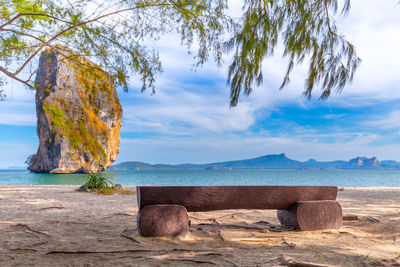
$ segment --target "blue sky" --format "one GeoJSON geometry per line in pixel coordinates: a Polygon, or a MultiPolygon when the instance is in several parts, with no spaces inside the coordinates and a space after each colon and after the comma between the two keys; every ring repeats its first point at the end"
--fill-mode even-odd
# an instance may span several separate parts
{"type": "MultiPolygon", "coordinates": [[[[131,87],[128,93],[118,92],[124,111],[120,150],[117,162],[133,160],[155,163],[199,163],[247,158],[274,153],[286,153],[288,157],[299,160],[314,158],[320,160],[348,159],[358,156],[376,156],[380,159],[400,160],[400,84],[400,7],[395,0],[353,0],[351,14],[346,18],[338,22],[339,28],[356,47],[362,62],[352,84],[345,87],[341,94],[334,94],[326,101],[318,101],[319,91],[315,90],[313,100],[309,102],[302,96],[306,68],[299,66],[294,71],[291,84],[283,90],[278,90],[287,62],[280,57],[279,47],[275,57],[264,60],[264,84],[249,97],[243,97],[237,107],[229,109],[229,90],[226,86],[226,69],[230,62],[229,57],[225,57],[225,64],[219,69],[211,61],[195,72],[191,71],[192,58],[180,44],[176,36],[166,36],[154,45],[159,48],[165,71],[157,77],[157,92],[153,95],[148,92],[140,93],[139,77],[131,77],[131,87]]],[[[0,103],[0,167],[16,165],[22,167],[27,156],[35,153],[38,145],[34,97],[34,92],[25,89],[16,82],[11,82],[6,87],[7,101],[0,103]]]]}

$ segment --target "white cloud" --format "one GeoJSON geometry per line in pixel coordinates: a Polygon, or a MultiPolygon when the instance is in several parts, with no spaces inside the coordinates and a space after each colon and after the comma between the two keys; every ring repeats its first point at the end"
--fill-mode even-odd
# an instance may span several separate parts
{"type": "Polygon", "coordinates": [[[380,116],[376,116],[367,121],[363,122],[363,125],[366,126],[372,127],[376,129],[385,130],[400,130],[400,111],[396,110],[388,114],[385,114],[380,116]]]}
{"type": "Polygon", "coordinates": [[[10,78],[6,77],[4,77],[6,82],[8,82],[0,89],[3,89],[5,94],[7,95],[7,101],[10,102],[16,101],[17,102],[30,102],[34,104],[34,100],[35,92],[34,90],[27,89],[25,86],[18,82],[10,78]]]}
{"type": "Polygon", "coordinates": [[[36,152],[37,148],[36,143],[26,144],[19,142],[12,141],[8,140],[1,140],[0,145],[1,150],[0,151],[2,155],[0,157],[0,168],[3,168],[13,166],[25,166],[24,162],[28,157],[30,155],[36,152]]]}
{"type": "Polygon", "coordinates": [[[20,101],[19,99],[8,97],[6,101],[0,103],[0,124],[11,125],[36,125],[36,120],[35,105],[34,96],[33,95],[31,101],[20,101]]]}
{"type": "MultiPolygon", "coordinates": [[[[145,98],[145,103],[132,105],[124,107],[124,120],[126,124],[126,130],[141,131],[157,131],[162,133],[179,134],[194,134],[204,132],[213,132],[220,133],[234,131],[241,131],[245,130],[253,124],[255,120],[254,116],[255,108],[248,103],[241,105],[234,109],[230,109],[226,100],[225,96],[217,95],[208,95],[186,91],[183,89],[174,89],[161,87],[155,96],[138,96],[137,99],[140,102],[141,97],[145,98]]],[[[194,89],[201,91],[201,86],[196,86],[194,89]]],[[[186,86],[182,84],[178,86],[186,86]]]]}
{"type": "Polygon", "coordinates": [[[349,17],[339,24],[345,35],[356,47],[357,52],[363,61],[356,74],[353,84],[345,89],[341,95],[344,101],[350,97],[358,97],[362,105],[366,98],[378,100],[398,99],[400,94],[400,78],[398,74],[400,67],[400,52],[399,48],[400,42],[400,7],[397,1],[388,0],[384,1],[362,0],[352,1],[352,8],[349,17]]]}
{"type": "Polygon", "coordinates": [[[10,113],[0,116],[0,124],[13,125],[36,125],[36,117],[33,113],[33,115],[21,114],[10,113]]]}
{"type": "MultiPolygon", "coordinates": [[[[341,94],[333,93],[327,101],[335,104],[352,106],[356,105],[361,106],[374,104],[378,101],[384,101],[400,99],[400,77],[398,73],[400,66],[400,19],[400,7],[396,1],[353,0],[349,16],[338,20],[339,31],[344,34],[346,39],[350,40],[356,47],[357,52],[362,62],[356,73],[353,83],[346,85],[341,94]]],[[[294,102],[305,103],[303,96],[304,83],[307,73],[307,62],[295,67],[291,76],[291,83],[281,91],[277,91],[279,87],[287,67],[287,60],[281,58],[282,52],[282,47],[278,46],[274,57],[265,59],[263,63],[264,76],[266,81],[261,88],[256,88],[253,94],[259,99],[267,99],[276,105],[281,103],[294,102]]],[[[313,93],[313,98],[318,98],[321,92],[316,88],[313,93]]]]}
{"type": "Polygon", "coordinates": [[[347,114],[325,114],[327,115],[322,115],[321,118],[329,120],[333,120],[341,118],[342,118],[347,114]]]}

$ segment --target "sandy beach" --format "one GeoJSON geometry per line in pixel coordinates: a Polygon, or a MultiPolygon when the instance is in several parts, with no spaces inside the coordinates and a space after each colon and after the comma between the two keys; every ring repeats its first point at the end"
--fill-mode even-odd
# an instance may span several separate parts
{"type": "MultiPolygon", "coordinates": [[[[137,210],[136,195],[100,195],[92,193],[81,193],[74,191],[78,186],[12,185],[1,185],[0,190],[0,266],[191,266],[195,265],[208,266],[400,266],[400,188],[346,188],[339,192],[339,201],[342,205],[345,220],[340,230],[331,230],[304,232],[282,229],[279,224],[274,210],[235,210],[189,213],[191,224],[189,232],[186,237],[169,238],[144,238],[139,236],[136,227],[136,216],[137,210]]],[[[126,189],[135,190],[135,186],[125,186],[126,189]]]]}

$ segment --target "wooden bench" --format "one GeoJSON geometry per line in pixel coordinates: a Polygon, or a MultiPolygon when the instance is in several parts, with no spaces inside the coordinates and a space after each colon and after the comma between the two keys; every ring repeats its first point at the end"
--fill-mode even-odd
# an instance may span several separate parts
{"type": "Polygon", "coordinates": [[[282,225],[302,230],[338,229],[342,222],[342,213],[341,206],[336,200],[338,188],[333,186],[137,186],[137,198],[139,211],[137,220],[139,233],[143,236],[150,237],[185,235],[188,229],[188,216],[187,211],[199,212],[232,209],[277,209],[278,218],[282,225]]]}

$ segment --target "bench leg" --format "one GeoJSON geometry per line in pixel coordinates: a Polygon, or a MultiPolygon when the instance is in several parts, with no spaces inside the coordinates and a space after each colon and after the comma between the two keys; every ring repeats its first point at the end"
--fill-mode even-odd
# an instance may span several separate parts
{"type": "Polygon", "coordinates": [[[156,205],[145,205],[142,209],[138,214],[137,223],[139,232],[142,236],[147,237],[161,237],[172,236],[185,235],[188,229],[188,216],[187,211],[185,207],[180,205],[170,205],[158,204],[156,205]]]}
{"type": "Polygon", "coordinates": [[[277,212],[278,218],[282,225],[288,227],[292,227],[296,229],[303,230],[312,230],[335,229],[339,229],[342,223],[342,210],[340,204],[336,201],[299,201],[288,210],[278,210],[277,212]]]}

